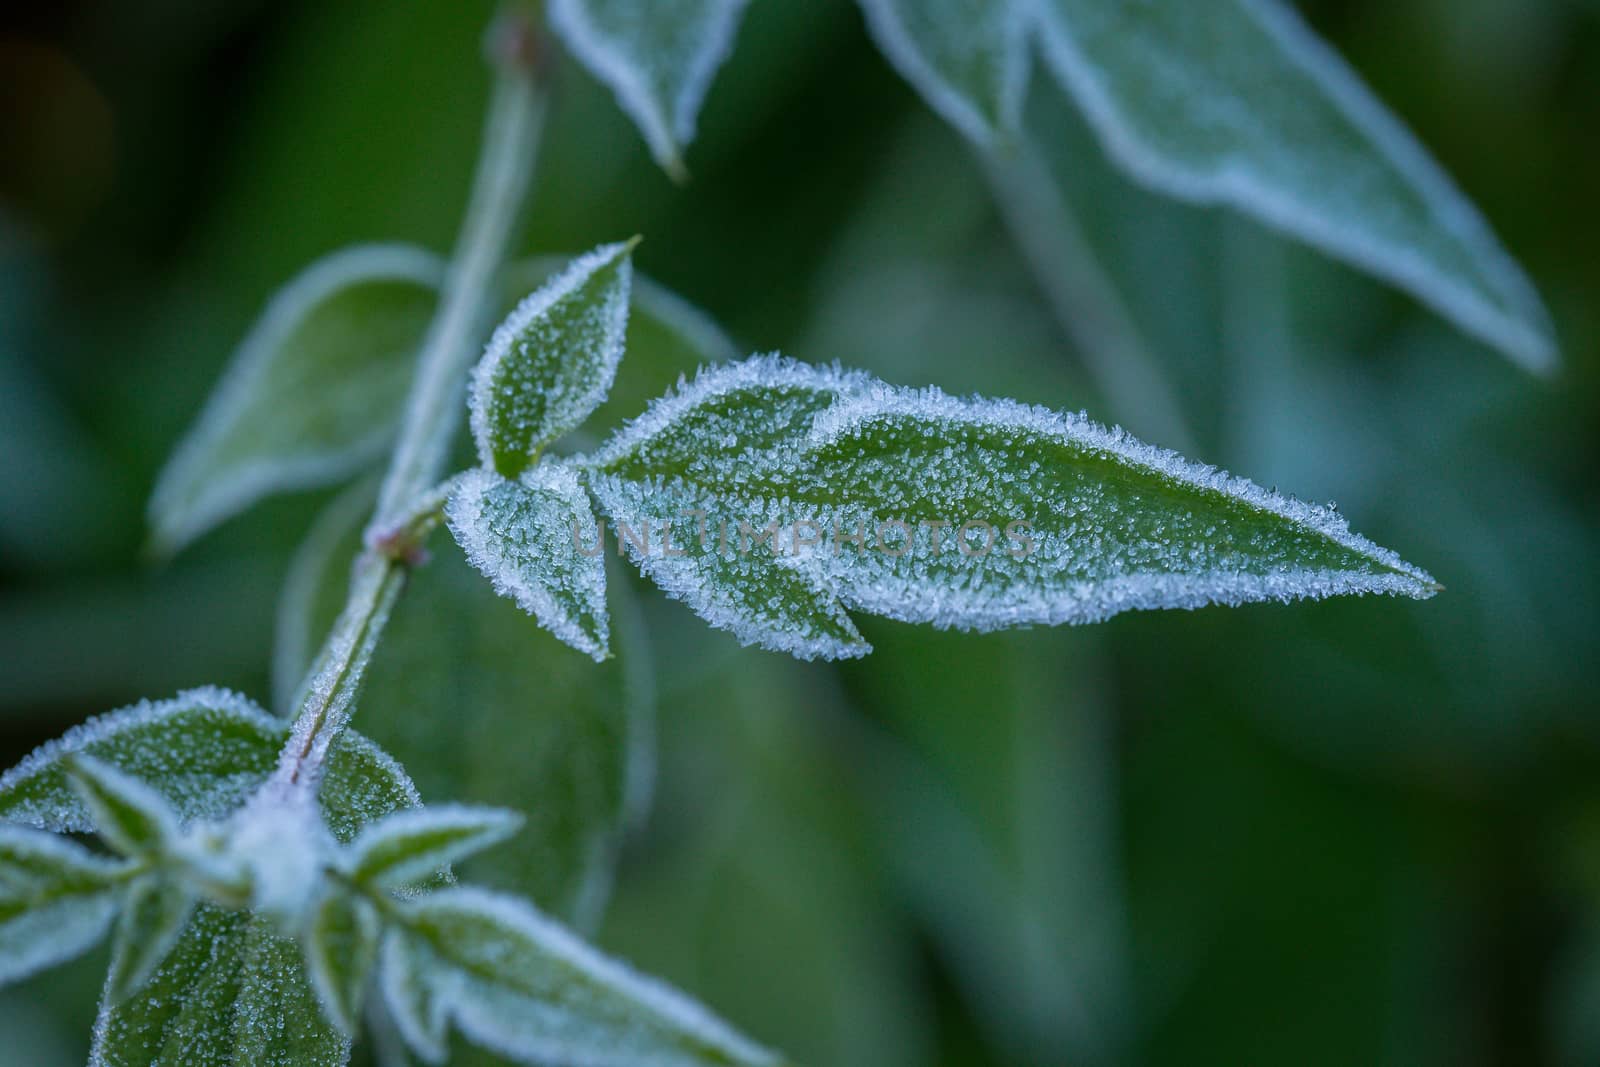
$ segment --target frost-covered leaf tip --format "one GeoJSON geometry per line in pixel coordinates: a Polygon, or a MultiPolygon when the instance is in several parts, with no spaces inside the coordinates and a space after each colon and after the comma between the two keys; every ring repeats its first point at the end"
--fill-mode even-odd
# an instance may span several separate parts
{"type": "Polygon", "coordinates": [[[459,478],[446,505],[446,519],[452,533],[474,566],[490,580],[499,594],[514,600],[563,642],[599,661],[609,656],[609,624],[606,603],[605,568],[600,550],[588,548],[597,530],[590,501],[571,466],[548,461],[524,472],[520,479],[509,480],[486,470],[469,471],[459,478]]]}
{"type": "Polygon", "coordinates": [[[622,354],[628,314],[632,270],[630,254],[636,240],[603,246],[574,261],[566,270],[526,298],[495,331],[474,373],[470,398],[472,429],[482,467],[512,479],[529,466],[547,444],[580,425],[609,392],[622,354]]]}
{"type": "Polygon", "coordinates": [[[964,630],[1100,621],[1122,611],[1376,593],[1429,597],[1438,589],[1430,576],[1356,534],[1333,510],[1288,498],[1077,417],[1003,400],[962,399],[772,357],[707,370],[623,430],[595,455],[576,461],[630,556],[658,585],[743,641],[807,658],[859,655],[866,651],[846,609],[964,630]]]}
{"type": "Polygon", "coordinates": [[[381,245],[343,249],[308,267],[273,298],[237,353],[196,424],[162,472],[148,508],[155,549],[170,553],[270,493],[330,484],[376,459],[393,435],[412,377],[414,354],[431,320],[444,265],[428,252],[407,246],[381,245]]]}
{"type": "Polygon", "coordinates": [[[715,73],[729,51],[747,0],[551,0],[548,9],[551,24],[590,73],[613,89],[620,104],[638,126],[659,165],[676,177],[684,176],[683,150],[694,138],[698,112],[715,73]]]}

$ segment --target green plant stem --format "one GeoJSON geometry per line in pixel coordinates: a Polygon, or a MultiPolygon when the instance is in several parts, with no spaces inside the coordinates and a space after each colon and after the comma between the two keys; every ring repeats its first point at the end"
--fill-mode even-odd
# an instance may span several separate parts
{"type": "Polygon", "coordinates": [[[1089,374],[1122,423],[1140,437],[1184,453],[1194,452],[1196,443],[1174,390],[1142,339],[1118,291],[1095,256],[1078,221],[1034,145],[1024,134],[1002,150],[977,153],[992,190],[1000,214],[1044,294],[1060,327],[1075,344],[1089,374]]]}
{"type": "Polygon", "coordinates": [[[462,418],[462,387],[478,348],[497,280],[530,185],[544,110],[544,95],[539,83],[537,40],[531,13],[509,7],[491,30],[489,48],[497,73],[469,206],[443,290],[440,307],[425,338],[399,438],[366,539],[368,547],[357,562],[345,608],[326,639],[298,700],[294,728],[275,775],[264,789],[311,791],[317,789],[328,750],[347,724],[364,672],[411,568],[421,561],[420,539],[439,511],[438,488],[452,440],[462,418]]]}

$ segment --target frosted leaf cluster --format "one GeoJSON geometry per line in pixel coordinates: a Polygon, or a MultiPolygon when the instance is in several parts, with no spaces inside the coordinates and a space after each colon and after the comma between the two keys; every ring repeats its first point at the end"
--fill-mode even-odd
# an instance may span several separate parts
{"type": "Polygon", "coordinates": [[[595,455],[578,461],[631,558],[666,591],[742,641],[806,657],[860,655],[867,650],[845,612],[853,610],[965,630],[1099,621],[1121,611],[1378,592],[1427,597],[1437,588],[1426,574],[1350,531],[1337,512],[1280,495],[1078,417],[1005,401],[951,398],[938,391],[893,387],[860,375],[768,357],[707,371],[653,407],[595,455]]]}
{"type": "Polygon", "coordinates": [[[698,112],[715,73],[730,49],[747,0],[551,0],[548,9],[550,22],[577,58],[616,94],[620,105],[637,124],[659,165],[674,175],[683,175],[682,151],[694,138],[698,112]]]}
{"type": "Polygon", "coordinates": [[[432,316],[444,270],[440,260],[420,249],[397,244],[347,248],[313,264],[276,294],[246,338],[196,424],[163,471],[148,507],[153,539],[160,550],[172,552],[269,493],[334,483],[376,459],[392,438],[410,381],[415,352],[432,316]]]}
{"type": "MultiPolygon", "coordinates": [[[[38,964],[59,962],[90,948],[116,923],[111,964],[90,1057],[93,1064],[145,1066],[178,1054],[196,1065],[273,1062],[339,1067],[347,1061],[349,1041],[322,1017],[297,945],[269,918],[243,910],[254,903],[261,873],[283,871],[288,860],[325,854],[314,837],[264,851],[261,843],[279,836],[263,830],[282,817],[252,811],[247,799],[267,780],[289,735],[288,724],[268,715],[243,697],[218,689],[200,689],[101,716],[38,750],[0,778],[0,841],[18,834],[87,856],[104,875],[102,891],[77,899],[72,916],[32,907],[25,913],[50,951],[38,964]],[[50,832],[89,832],[98,830],[118,858],[102,858],[50,832]],[[236,834],[241,818],[257,825],[236,834]]],[[[322,788],[321,826],[346,839],[359,826],[419,803],[414,788],[396,764],[356,735],[347,732],[332,750],[322,788]]],[[[11,885],[14,873],[0,845],[0,886],[11,885]]],[[[6,931],[4,895],[0,891],[0,931],[6,931]]]]}
{"type": "MultiPolygon", "coordinates": [[[[451,864],[508,838],[522,823],[513,812],[457,806],[421,807],[403,771],[382,760],[331,760],[318,806],[302,792],[277,789],[265,773],[275,762],[245,753],[284,742],[286,729],[239,697],[220,690],[195,690],[168,701],[113,713],[37,752],[0,782],[0,981],[14,981],[88,950],[115,926],[111,966],[95,1030],[91,1064],[129,1066],[183,1061],[201,1067],[254,1063],[344,1067],[370,994],[380,991],[413,1051],[429,1063],[444,1063],[451,1022],[475,1043],[521,1063],[773,1065],[777,1059],[732,1031],[695,1003],[597,953],[520,899],[452,886],[451,864]],[[150,765],[155,745],[176,739],[166,758],[181,764],[187,752],[218,771],[226,797],[236,797],[234,774],[253,773],[258,788],[238,807],[216,818],[192,816],[221,806],[216,798],[196,804],[202,774],[196,770],[176,803],[132,771],[150,765]],[[97,831],[110,856],[21,821],[97,831]]],[[[365,744],[345,733],[351,750],[365,744]]]]}

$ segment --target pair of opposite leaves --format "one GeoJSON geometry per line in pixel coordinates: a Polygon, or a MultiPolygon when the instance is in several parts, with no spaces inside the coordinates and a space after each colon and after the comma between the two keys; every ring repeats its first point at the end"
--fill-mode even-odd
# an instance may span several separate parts
{"type": "Polygon", "coordinates": [[[591,455],[545,457],[546,447],[580,425],[606,396],[623,353],[631,282],[630,244],[616,244],[583,256],[521,304],[495,332],[474,374],[469,403],[480,466],[453,479],[444,510],[450,529],[477,569],[561,639],[600,660],[608,653],[603,532],[592,517],[595,506],[611,520],[618,544],[658,586],[743,642],[808,658],[856,657],[869,651],[849,610],[967,630],[1098,621],[1123,610],[1379,592],[1427,597],[1438,588],[1428,575],[1352,532],[1335,511],[1282,496],[1076,417],[1007,401],[967,399],[891,386],[864,375],[765,356],[708,369],[650,408],[591,455]],[[1017,541],[996,545],[996,530],[1021,531],[1017,541]]]}

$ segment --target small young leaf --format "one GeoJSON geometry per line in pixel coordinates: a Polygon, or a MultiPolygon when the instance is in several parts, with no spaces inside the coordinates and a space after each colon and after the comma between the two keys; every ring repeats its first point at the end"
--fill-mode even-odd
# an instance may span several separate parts
{"type": "Polygon", "coordinates": [[[137,880],[130,889],[120,915],[114,940],[113,961],[103,994],[110,1003],[118,1005],[143,987],[173,948],[187,923],[196,903],[193,893],[179,880],[158,875],[147,875],[137,880]]]}
{"type": "Polygon", "coordinates": [[[0,821],[0,987],[84,953],[103,937],[118,909],[117,881],[122,865],[94,855],[77,844],[48,833],[0,821]]]}
{"type": "Polygon", "coordinates": [[[575,260],[568,269],[526,298],[494,332],[472,378],[471,425],[482,466],[513,479],[532,463],[544,446],[581,424],[609,392],[623,351],[631,287],[631,241],[603,246],[575,260]]]}
{"type": "Polygon", "coordinates": [[[265,920],[202,903],[196,910],[170,953],[145,986],[120,1004],[103,998],[90,1056],[90,1067],[236,1067],[241,1064],[277,1064],[298,1067],[345,1067],[351,1042],[325,1020],[307,977],[295,942],[274,934],[265,920]]]}
{"type": "Polygon", "coordinates": [[[392,435],[412,377],[414,353],[432,317],[443,266],[432,254],[403,245],[353,247],[333,254],[306,269],[275,296],[243,344],[198,421],[162,473],[148,509],[157,550],[171,553],[267,494],[333,483],[379,456],[392,435]]]}
{"type": "Polygon", "coordinates": [[[1038,18],[1047,60],[1123,167],[1154,188],[1193,201],[1226,203],[1407,290],[1441,314],[1531,370],[1549,371],[1557,359],[1552,327],[1534,289],[1466,198],[1356,76],[1281,0],[1188,0],[1182,3],[1151,3],[1144,0],[1040,0],[1038,18]]]}
{"type": "Polygon", "coordinates": [[[76,754],[66,758],[66,768],[69,780],[94,822],[96,831],[107,843],[126,855],[159,854],[178,834],[176,819],[163,798],[148,786],[89,756],[76,754]]]}
{"type": "Polygon", "coordinates": [[[449,1058],[449,1021],[446,1003],[434,993],[431,959],[423,947],[396,929],[389,931],[382,942],[379,967],[379,981],[385,1007],[404,1041],[426,1063],[443,1066],[449,1058]]]}
{"type": "Polygon", "coordinates": [[[342,1032],[353,1037],[357,1033],[368,982],[376,961],[381,930],[378,915],[370,903],[338,887],[327,892],[315,908],[303,945],[308,974],[327,1015],[342,1032]]]}
{"type": "Polygon", "coordinates": [[[1029,73],[1029,10],[1026,0],[861,0],[869,29],[889,61],[921,93],[931,107],[976,144],[984,148],[1017,128],[1029,73]]]}
{"type": "MultiPolygon", "coordinates": [[[[385,712],[364,721],[385,749],[404,763],[425,795],[518,810],[528,825],[508,843],[465,860],[456,874],[531,897],[540,907],[583,930],[592,929],[608,896],[620,833],[648,794],[652,763],[652,670],[629,582],[611,582],[612,657],[600,665],[574,654],[509,601],[499,598],[460,552],[443,545],[428,566],[417,570],[368,672],[362,701],[385,712]]],[[[278,670],[295,684],[304,673],[313,635],[324,634],[343,602],[351,560],[361,548],[361,526],[372,502],[351,494],[332,503],[295,559],[279,612],[284,655],[301,652],[278,670]]]]}
{"type": "Polygon", "coordinates": [[[517,813],[505,810],[441,804],[397,813],[367,828],[350,847],[349,877],[359,884],[391,888],[423,879],[466,857],[504,841],[520,828],[524,820],[517,813]]]}
{"type": "MultiPolygon", "coordinates": [[[[95,820],[68,780],[66,765],[72,755],[88,756],[144,783],[169,804],[181,823],[221,819],[234,811],[277,766],[278,756],[289,735],[289,723],[271,716],[240,695],[214,687],[186,691],[167,701],[141,703],[90,720],[38,749],[0,777],[0,817],[60,833],[95,831],[95,820]]],[[[420,802],[408,776],[393,760],[351,730],[334,745],[320,798],[327,823],[340,840],[349,840],[367,821],[420,802]]]]}
{"type": "Polygon", "coordinates": [[[614,91],[621,106],[637,124],[658,164],[675,177],[684,176],[683,150],[694,138],[698,112],[715,73],[729,51],[747,0],[551,0],[548,10],[551,25],[590,72],[614,91]]]}
{"type": "Polygon", "coordinates": [[[515,601],[563,642],[601,662],[609,655],[604,561],[601,553],[584,548],[597,537],[590,501],[571,468],[563,464],[545,463],[524,471],[519,481],[511,481],[484,470],[469,471],[459,478],[446,506],[446,517],[451,531],[473,565],[492,582],[497,593],[515,601]]]}
{"type": "Polygon", "coordinates": [[[1351,532],[1336,512],[1273,493],[1077,417],[1005,401],[960,400],[770,358],[710,371],[646,413],[591,459],[579,460],[601,505],[617,522],[639,528],[694,509],[708,533],[629,549],[649,576],[740,640],[808,658],[865,651],[814,630],[842,619],[841,606],[907,621],[971,630],[1099,621],[1126,610],[1382,592],[1426,598],[1438,588],[1426,574],[1351,532]],[[800,593],[807,592],[818,609],[809,619],[800,593]]]}
{"type": "Polygon", "coordinates": [[[773,1065],[779,1059],[740,1036],[688,998],[595,952],[565,929],[516,899],[470,889],[451,889],[407,902],[390,939],[404,943],[385,947],[383,967],[395,966],[398,974],[383,978],[386,1000],[408,1037],[421,1034],[419,1053],[437,1053],[438,1020],[449,1017],[476,1044],[523,1063],[580,1063],[598,1067],[697,1067],[710,1064],[773,1065]]]}

